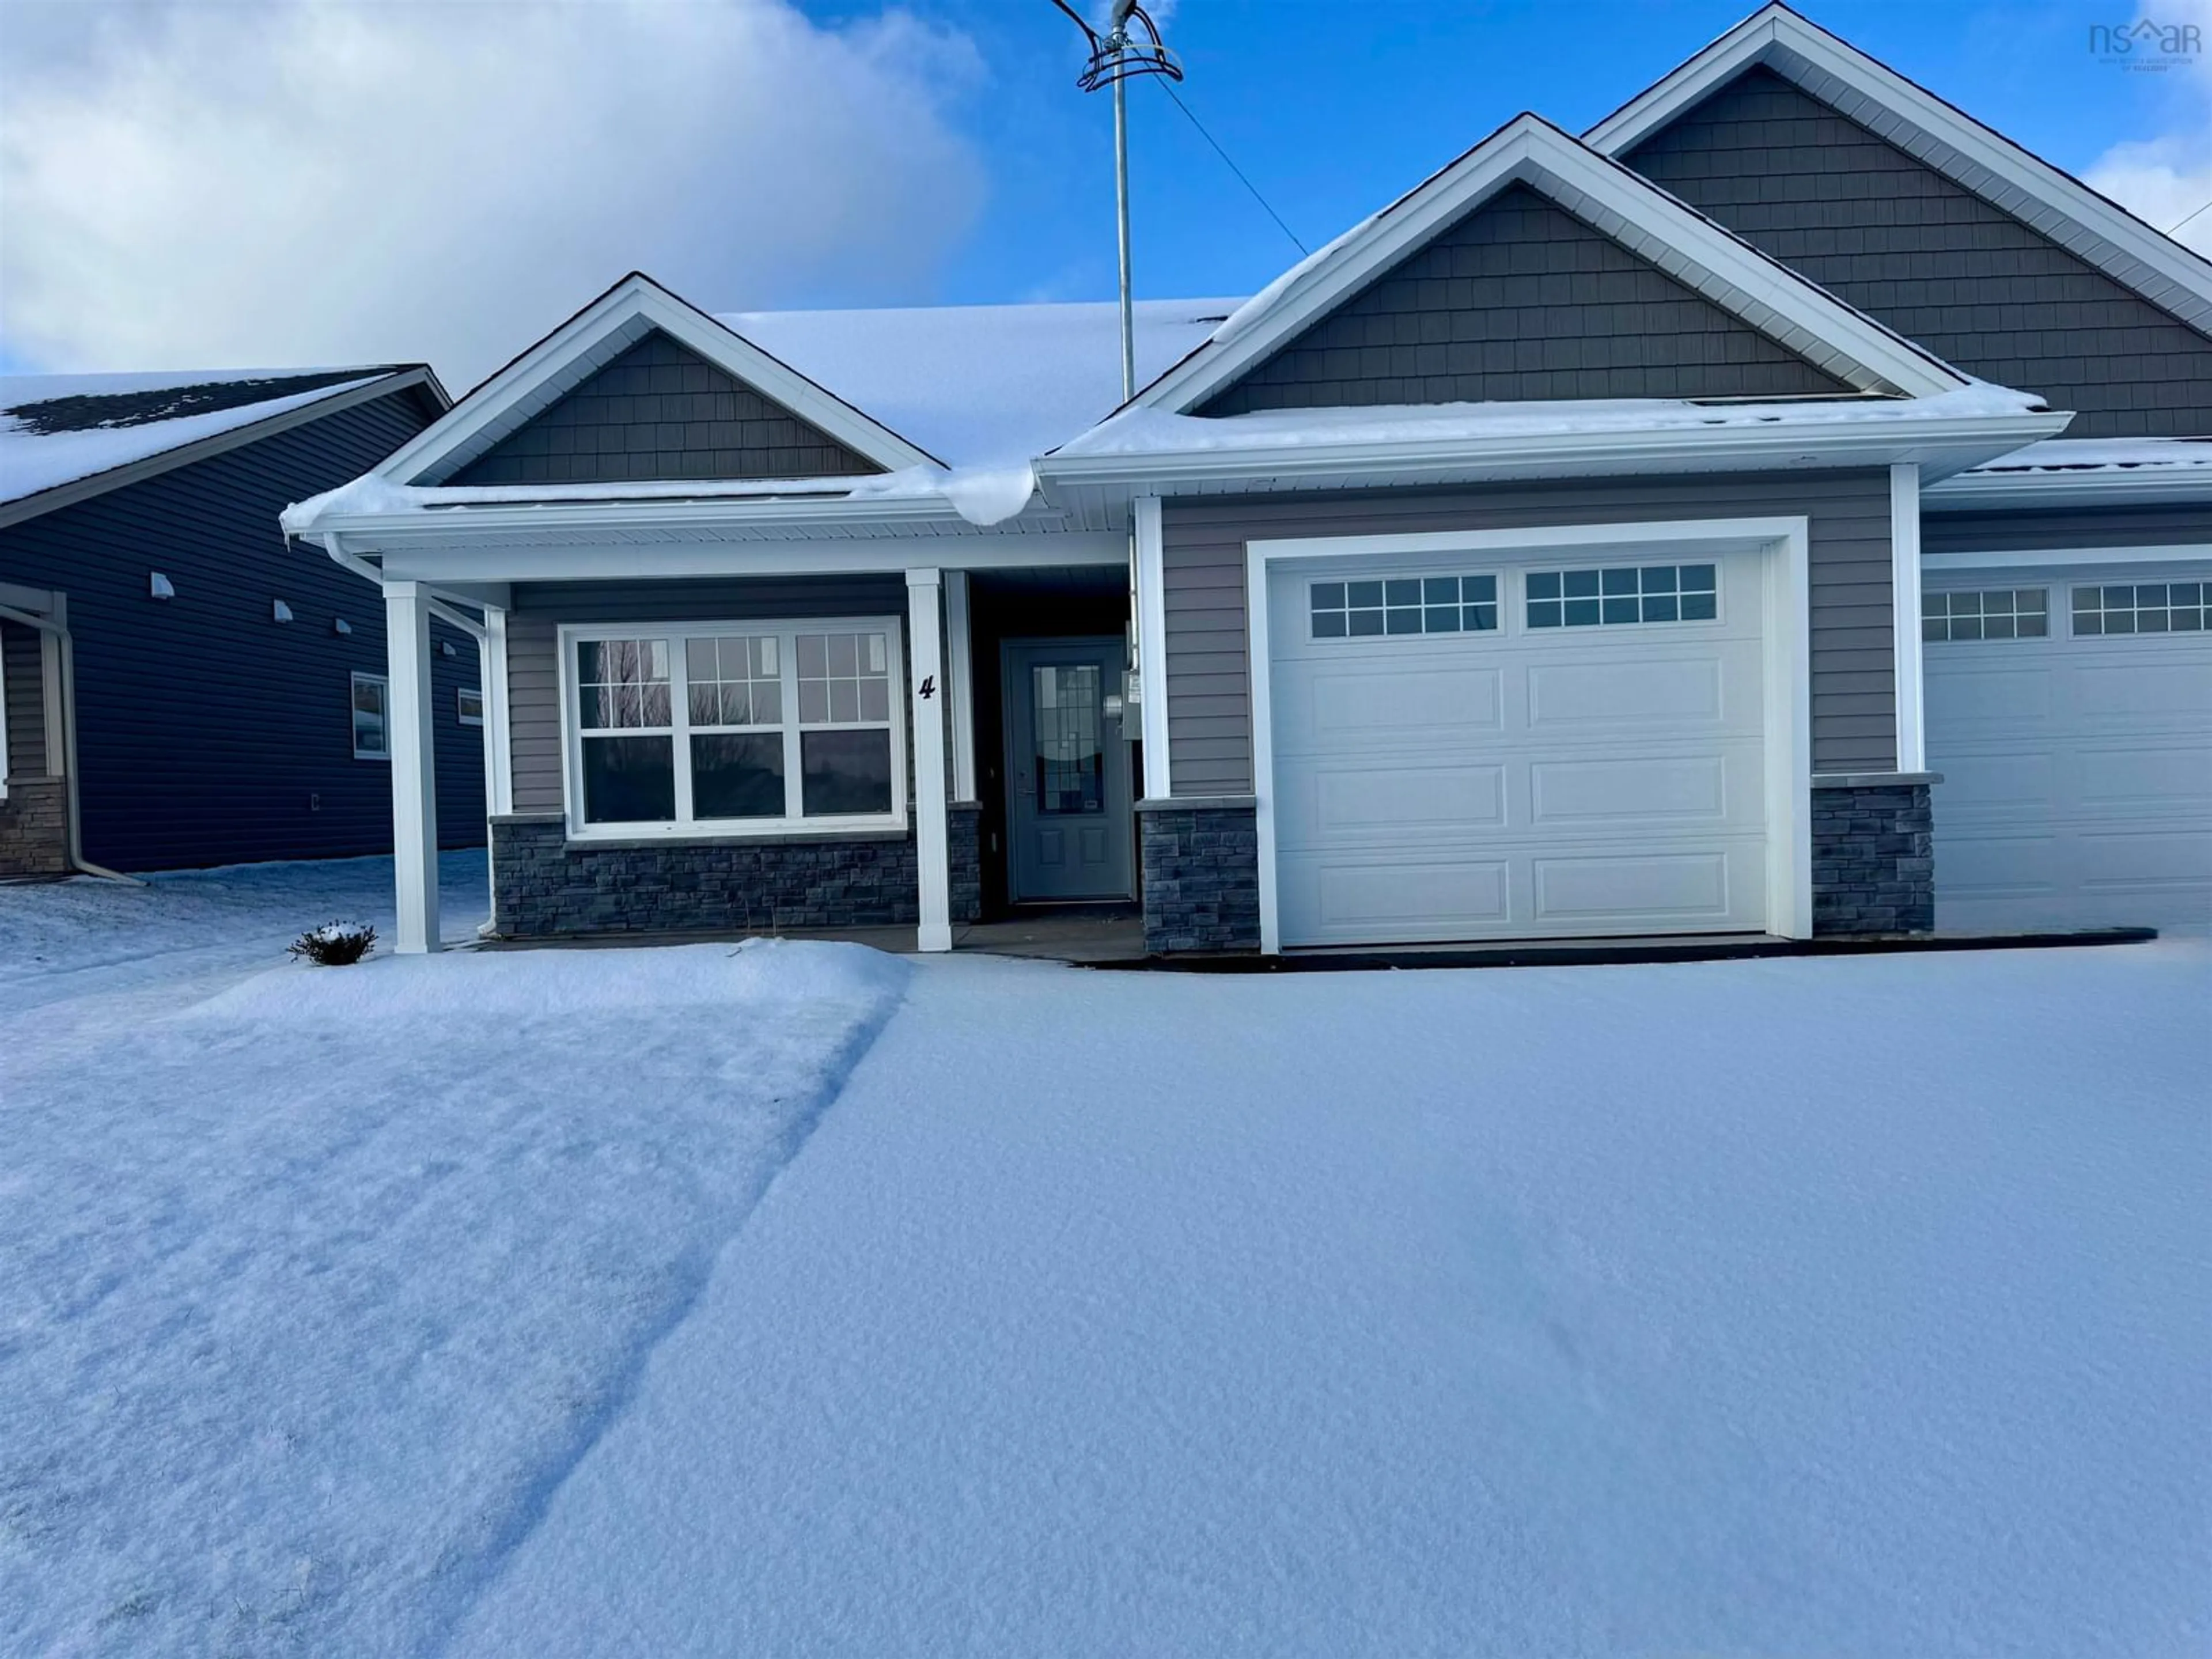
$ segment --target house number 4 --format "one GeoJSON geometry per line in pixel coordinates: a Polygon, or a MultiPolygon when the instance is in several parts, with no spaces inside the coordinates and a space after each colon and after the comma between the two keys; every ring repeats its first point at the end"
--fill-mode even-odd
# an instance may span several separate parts
{"type": "Polygon", "coordinates": [[[923,700],[933,697],[935,691],[934,676],[927,676],[918,688],[918,694],[923,700]]]}

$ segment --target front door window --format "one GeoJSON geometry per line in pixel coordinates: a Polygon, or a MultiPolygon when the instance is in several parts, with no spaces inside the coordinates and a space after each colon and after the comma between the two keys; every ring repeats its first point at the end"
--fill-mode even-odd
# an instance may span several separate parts
{"type": "Polygon", "coordinates": [[[1049,815],[1097,813],[1104,811],[1104,764],[1101,674],[1097,665],[1038,664],[1032,668],[1032,721],[1036,750],[1036,782],[1038,811],[1049,815]]]}

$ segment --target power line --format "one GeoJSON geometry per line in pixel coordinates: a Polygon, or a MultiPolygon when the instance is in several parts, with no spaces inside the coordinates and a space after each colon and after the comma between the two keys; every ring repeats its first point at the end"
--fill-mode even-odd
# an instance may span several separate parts
{"type": "Polygon", "coordinates": [[[1257,188],[1167,82],[1163,80],[1158,83],[1237,178],[1304,256],[1310,252],[1257,188]]]}
{"type": "Polygon", "coordinates": [[[2212,200],[2207,201],[2167,229],[2165,234],[2172,236],[2189,223],[2212,208],[2212,200]]]}

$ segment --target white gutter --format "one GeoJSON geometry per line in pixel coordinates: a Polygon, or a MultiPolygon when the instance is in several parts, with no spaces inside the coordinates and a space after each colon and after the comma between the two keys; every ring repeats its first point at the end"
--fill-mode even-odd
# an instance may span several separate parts
{"type": "MultiPolygon", "coordinates": [[[[555,532],[580,529],[605,530],[615,525],[634,523],[663,528],[808,530],[823,526],[858,527],[904,524],[958,526],[963,533],[984,533],[939,495],[838,500],[750,501],[725,499],[639,500],[479,504],[412,509],[392,513],[328,515],[318,520],[308,536],[329,549],[336,537],[356,538],[380,548],[402,541],[447,541],[462,526],[471,532],[555,532]]],[[[1038,515],[1030,507],[1003,524],[1006,530],[1034,528],[1038,515]]]]}
{"type": "Polygon", "coordinates": [[[2140,465],[2055,471],[2027,470],[1973,471],[1956,474],[1929,488],[1923,495],[1925,510],[1934,513],[2002,508],[2212,503],[2212,465],[2140,465]]]}
{"type": "Polygon", "coordinates": [[[2062,432],[2072,416],[2063,412],[1969,416],[1853,420],[1850,422],[1667,427],[1596,433],[1542,433],[1319,444],[1263,444],[1206,449],[1054,453],[1036,463],[1041,484],[1137,486],[1157,489],[1376,473],[1395,482],[1420,481],[1431,475],[1463,479],[1472,473],[1505,478],[1691,459],[1718,471],[1734,465],[1761,469],[1795,465],[1850,465],[1917,461],[1924,466],[1965,468],[2062,432]]]}

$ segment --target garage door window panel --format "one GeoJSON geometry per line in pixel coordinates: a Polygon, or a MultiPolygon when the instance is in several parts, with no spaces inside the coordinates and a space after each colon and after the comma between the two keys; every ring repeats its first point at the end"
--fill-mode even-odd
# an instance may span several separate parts
{"type": "Polygon", "coordinates": [[[1708,621],[1717,620],[1717,566],[1710,563],[1530,572],[1527,578],[1527,626],[1532,629],[1708,621]]]}
{"type": "Polygon", "coordinates": [[[1311,636],[1316,640],[1427,635],[1496,631],[1498,623],[1498,576],[1493,574],[1435,576],[1392,576],[1371,580],[1313,582],[1308,586],[1311,636]]]}
{"type": "Polygon", "coordinates": [[[2073,627],[2076,636],[2203,632],[2206,629],[2208,604],[2212,604],[2212,583],[2184,582],[2086,586],[2072,589],[2073,627]]]}
{"type": "Polygon", "coordinates": [[[1926,641],[1994,641],[2047,637],[2048,632],[2048,589],[2035,588],[1947,592],[1929,592],[1923,595],[1923,637],[1926,641]]]}

